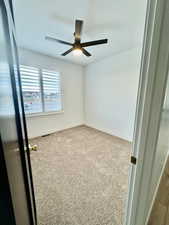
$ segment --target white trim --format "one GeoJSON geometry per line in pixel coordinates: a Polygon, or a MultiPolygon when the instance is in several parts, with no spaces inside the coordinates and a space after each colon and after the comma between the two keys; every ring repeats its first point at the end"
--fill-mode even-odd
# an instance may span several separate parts
{"type": "MultiPolygon", "coordinates": [[[[139,138],[141,130],[141,126],[143,117],[143,107],[145,99],[147,79],[146,72],[147,67],[146,69],[147,64],[145,59],[149,58],[149,47],[151,42],[153,25],[155,5],[155,1],[153,2],[154,4],[153,11],[151,6],[152,2],[153,1],[149,0],[147,2],[147,8],[145,26],[144,37],[142,55],[141,67],[139,83],[137,101],[135,122],[133,144],[133,151],[132,155],[138,158],[138,148],[139,138]],[[147,48],[148,39],[149,41],[149,45],[147,48]],[[150,34],[148,36],[148,29],[150,34]],[[151,26],[150,23],[150,19],[151,21],[151,26]],[[145,61],[145,63],[142,62],[145,61]]],[[[131,224],[131,220],[134,220],[135,211],[132,216],[131,214],[134,207],[136,208],[137,202],[134,202],[133,198],[139,195],[138,186],[139,188],[139,184],[136,184],[136,166],[131,165],[130,173],[129,178],[129,186],[127,203],[126,208],[126,213],[124,223],[125,225],[129,225],[131,224]],[[137,193],[133,193],[135,188],[138,192],[137,193]]],[[[141,178],[141,168],[137,169],[138,170],[137,174],[138,182],[141,178]]],[[[144,155],[144,152],[141,153],[144,155]]]]}
{"type": "Polygon", "coordinates": [[[111,132],[108,131],[104,129],[99,128],[89,124],[85,123],[84,122],[84,126],[91,128],[104,133],[112,136],[121,140],[130,143],[128,144],[132,144],[132,141],[119,136],[115,135],[111,132]]]}
{"type": "Polygon", "coordinates": [[[128,201],[127,212],[125,224],[128,225],[144,225],[146,224],[149,208],[149,196],[151,185],[152,172],[154,163],[154,159],[156,151],[156,146],[159,130],[159,124],[161,113],[168,69],[169,39],[169,33],[167,28],[169,27],[167,15],[167,9],[169,6],[169,2],[166,0],[149,0],[148,5],[144,44],[142,60],[140,84],[138,99],[136,121],[133,155],[137,158],[137,166],[132,166],[131,171],[128,201]]]}
{"type": "Polygon", "coordinates": [[[34,117],[38,117],[51,115],[62,114],[65,112],[63,111],[50,111],[52,112],[47,112],[37,113],[33,113],[27,114],[29,113],[25,114],[26,116],[26,118],[34,117]]]}
{"type": "Polygon", "coordinates": [[[81,126],[85,126],[85,124],[79,124],[71,126],[70,126],[63,128],[65,129],[52,130],[45,132],[42,134],[37,136],[33,136],[35,135],[29,137],[29,139],[33,139],[39,137],[45,136],[46,135],[50,135],[56,133],[62,132],[69,129],[76,128],[81,126]]]}

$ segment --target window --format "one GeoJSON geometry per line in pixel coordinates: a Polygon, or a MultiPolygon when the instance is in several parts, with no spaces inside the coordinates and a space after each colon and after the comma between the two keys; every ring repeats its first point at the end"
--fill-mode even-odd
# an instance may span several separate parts
{"type": "Polygon", "coordinates": [[[34,113],[38,113],[60,111],[62,110],[62,103],[61,86],[60,75],[58,72],[27,66],[20,65],[20,69],[23,95],[25,112],[28,114],[34,113]]]}
{"type": "Polygon", "coordinates": [[[42,71],[42,84],[43,88],[44,102],[44,108],[46,112],[49,111],[60,111],[62,107],[61,106],[61,92],[60,81],[60,77],[59,73],[53,71],[43,70],[42,71]]]}

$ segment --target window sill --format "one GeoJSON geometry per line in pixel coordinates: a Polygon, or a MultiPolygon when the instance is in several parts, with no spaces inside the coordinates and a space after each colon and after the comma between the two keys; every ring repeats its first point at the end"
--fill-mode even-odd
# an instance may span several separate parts
{"type": "Polygon", "coordinates": [[[26,118],[35,117],[41,117],[51,115],[59,114],[63,114],[64,113],[63,109],[62,111],[57,111],[47,112],[39,113],[25,114],[26,118]]]}

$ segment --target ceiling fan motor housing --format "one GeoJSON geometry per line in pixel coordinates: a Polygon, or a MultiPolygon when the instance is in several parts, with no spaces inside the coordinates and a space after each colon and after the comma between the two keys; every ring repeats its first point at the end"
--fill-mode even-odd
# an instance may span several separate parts
{"type": "Polygon", "coordinates": [[[83,47],[87,47],[95,45],[105,44],[109,41],[106,39],[104,39],[93,41],[82,43],[81,42],[81,36],[83,24],[83,21],[81,20],[76,20],[75,23],[75,32],[73,34],[75,39],[74,43],[70,43],[65,41],[50,37],[47,36],[46,39],[59,42],[59,43],[71,46],[71,48],[62,54],[60,55],[65,56],[74,50],[81,50],[85,56],[86,55],[88,57],[92,55],[83,47]]]}

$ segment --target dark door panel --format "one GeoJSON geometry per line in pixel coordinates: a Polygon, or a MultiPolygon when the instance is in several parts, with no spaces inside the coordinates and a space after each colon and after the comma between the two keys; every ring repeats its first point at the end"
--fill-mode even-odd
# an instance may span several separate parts
{"type": "MultiPolygon", "coordinates": [[[[32,175],[28,145],[25,117],[24,113],[22,96],[20,83],[19,70],[19,64],[17,54],[17,49],[14,30],[13,19],[11,12],[11,2],[5,1],[6,2],[0,0],[0,69],[0,120],[1,152],[0,159],[6,169],[7,175],[7,179],[6,186],[9,182],[9,193],[8,194],[11,198],[11,205],[10,210],[13,211],[15,221],[17,225],[36,225],[36,211],[34,195],[32,175]]],[[[2,221],[6,218],[0,218],[2,223],[2,221]]],[[[4,225],[9,224],[4,221],[4,225]]],[[[5,183],[5,179],[1,181],[5,183]]]]}

